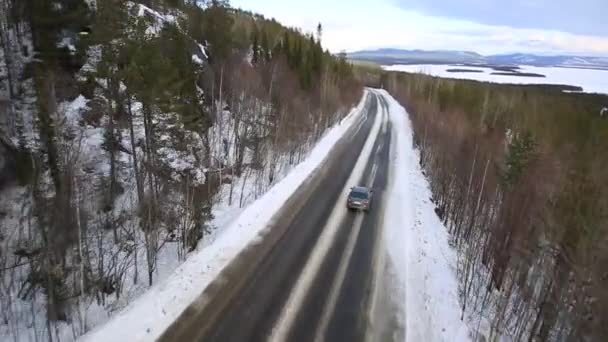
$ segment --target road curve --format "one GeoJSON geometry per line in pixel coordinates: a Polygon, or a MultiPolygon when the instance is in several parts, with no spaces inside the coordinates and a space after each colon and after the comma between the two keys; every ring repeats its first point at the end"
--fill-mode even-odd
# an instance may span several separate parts
{"type": "Polygon", "coordinates": [[[377,265],[378,255],[384,252],[377,246],[381,235],[385,192],[389,176],[389,156],[391,132],[387,106],[382,96],[370,91],[360,119],[332,150],[329,157],[319,171],[283,207],[259,243],[245,250],[161,336],[160,341],[290,341],[369,341],[372,322],[369,312],[374,300],[374,283],[384,265],[377,265]],[[368,214],[346,211],[346,191],[353,185],[368,185],[375,191],[372,209],[368,214]]]}

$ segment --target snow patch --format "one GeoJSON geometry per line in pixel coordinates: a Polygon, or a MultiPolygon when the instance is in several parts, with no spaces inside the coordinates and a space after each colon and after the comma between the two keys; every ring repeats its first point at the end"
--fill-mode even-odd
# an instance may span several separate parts
{"type": "Polygon", "coordinates": [[[193,55],[192,56],[192,61],[197,64],[202,65],[204,64],[204,62],[200,57],[195,54],[193,55]]]}
{"type": "Polygon", "coordinates": [[[71,53],[75,53],[77,49],[76,48],[74,44],[73,39],[70,37],[64,37],[62,40],[57,43],[57,47],[60,48],[67,48],[71,53]]]}
{"type": "Polygon", "coordinates": [[[88,101],[83,95],[79,95],[76,99],[69,103],[65,108],[65,115],[66,119],[70,122],[77,123],[82,117],[82,112],[87,109],[90,109],[87,105],[88,101]]]}
{"type": "Polygon", "coordinates": [[[149,18],[153,21],[150,25],[146,30],[146,34],[153,35],[159,34],[163,27],[167,23],[171,24],[177,22],[176,16],[171,14],[162,14],[142,4],[136,4],[132,2],[127,3],[130,9],[134,6],[137,6],[137,11],[136,15],[141,18],[149,18]]]}
{"type": "Polygon", "coordinates": [[[138,4],[138,11],[137,16],[142,17],[147,15],[151,15],[155,17],[160,20],[165,20],[165,17],[161,14],[159,12],[155,11],[148,7],[142,4],[138,4]]]}

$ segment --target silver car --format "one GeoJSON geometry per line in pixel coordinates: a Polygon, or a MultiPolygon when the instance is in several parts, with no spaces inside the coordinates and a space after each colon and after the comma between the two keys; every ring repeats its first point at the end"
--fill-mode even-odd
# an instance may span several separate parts
{"type": "Polygon", "coordinates": [[[352,187],[348,196],[347,203],[347,208],[351,210],[361,210],[368,211],[371,209],[372,199],[372,195],[373,191],[369,188],[360,186],[352,187]]]}

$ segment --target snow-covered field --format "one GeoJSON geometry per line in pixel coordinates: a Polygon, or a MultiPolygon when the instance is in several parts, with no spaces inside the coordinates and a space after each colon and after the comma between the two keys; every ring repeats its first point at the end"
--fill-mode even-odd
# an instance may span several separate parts
{"type": "Polygon", "coordinates": [[[188,258],[186,262],[177,268],[173,274],[155,285],[123,311],[113,316],[110,321],[84,336],[84,341],[149,341],[157,338],[222,270],[232,259],[261,233],[271,218],[294,192],[323,162],[334,145],[356,121],[365,105],[365,95],[359,105],[339,124],[328,131],[312,150],[308,157],[301,163],[295,167],[280,181],[264,195],[247,207],[236,217],[238,213],[227,207],[215,209],[215,224],[227,226],[221,227],[213,241],[188,258]]]}
{"type": "Polygon", "coordinates": [[[493,75],[491,73],[496,71],[489,68],[447,65],[393,65],[391,66],[383,66],[385,70],[411,72],[415,73],[419,72],[439,77],[461,79],[467,79],[499,83],[526,84],[557,84],[578,86],[582,87],[584,92],[593,93],[608,93],[608,70],[585,69],[575,68],[551,67],[520,66],[519,72],[542,74],[546,78],[536,77],[493,75]],[[472,69],[481,71],[483,72],[448,72],[447,69],[472,69]]]}
{"type": "Polygon", "coordinates": [[[449,246],[447,230],[435,213],[435,206],[431,201],[431,190],[419,164],[419,152],[413,148],[413,135],[411,123],[404,108],[386,92],[383,93],[389,104],[389,116],[393,126],[391,152],[391,175],[385,217],[385,228],[384,239],[388,250],[389,264],[393,267],[399,282],[398,292],[395,296],[400,303],[400,317],[404,317],[405,341],[470,341],[469,331],[465,323],[460,320],[460,309],[458,299],[458,286],[455,269],[457,260],[456,251],[449,246]]]}

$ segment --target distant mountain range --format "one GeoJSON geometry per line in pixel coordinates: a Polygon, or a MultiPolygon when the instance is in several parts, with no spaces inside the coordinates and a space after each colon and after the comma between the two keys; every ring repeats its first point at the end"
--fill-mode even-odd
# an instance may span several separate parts
{"type": "Polygon", "coordinates": [[[521,65],[544,66],[544,67],[553,66],[587,68],[608,69],[608,57],[591,57],[558,55],[554,56],[545,56],[521,53],[485,56],[475,52],[465,51],[438,50],[434,51],[416,50],[408,50],[385,48],[387,49],[366,50],[349,53],[347,54],[348,58],[355,60],[373,61],[374,62],[387,65],[400,64],[478,64],[501,65],[521,65]]]}

